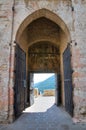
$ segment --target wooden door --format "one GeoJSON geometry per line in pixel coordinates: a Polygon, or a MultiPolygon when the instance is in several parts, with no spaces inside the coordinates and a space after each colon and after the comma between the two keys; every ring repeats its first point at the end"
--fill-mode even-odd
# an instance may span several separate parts
{"type": "Polygon", "coordinates": [[[56,75],[56,83],[55,96],[55,103],[58,107],[61,103],[61,87],[60,74],[56,74],[55,77],[56,75]]]}
{"type": "Polygon", "coordinates": [[[70,48],[68,45],[67,47],[63,54],[63,58],[64,70],[64,85],[65,99],[65,108],[68,113],[72,116],[73,114],[73,93],[72,80],[72,76],[71,61],[71,57],[70,48]]]}
{"type": "Polygon", "coordinates": [[[20,45],[16,45],[16,48],[15,53],[16,51],[15,56],[15,72],[14,70],[15,75],[15,79],[14,92],[14,105],[15,117],[19,116],[25,108],[25,102],[26,88],[26,55],[24,51],[18,46],[20,45]]]}

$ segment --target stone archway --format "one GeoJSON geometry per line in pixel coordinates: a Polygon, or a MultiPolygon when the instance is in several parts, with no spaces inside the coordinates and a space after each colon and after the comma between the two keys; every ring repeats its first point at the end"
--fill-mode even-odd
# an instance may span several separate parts
{"type": "Polygon", "coordinates": [[[61,76],[62,86],[61,85],[63,94],[62,97],[62,102],[63,106],[65,104],[64,99],[65,101],[64,94],[64,77],[63,72],[64,74],[63,67],[63,53],[71,39],[69,31],[66,25],[60,17],[48,10],[44,9],[40,9],[29,16],[22,22],[17,32],[15,40],[18,45],[26,54],[26,74],[27,76],[26,81],[28,81],[28,66],[29,64],[28,49],[34,45],[36,46],[37,44],[39,45],[48,43],[50,47],[50,43],[58,49],[60,53],[59,54],[59,58],[60,58],[59,62],[60,66],[59,71],[61,76]]]}
{"type": "Polygon", "coordinates": [[[48,11],[50,10],[43,8],[45,9],[41,9],[36,11],[27,17],[26,16],[26,20],[25,18],[24,20],[19,27],[19,28],[16,34],[16,38],[15,39],[17,43],[19,43],[19,39],[22,33],[28,25],[37,19],[41,18],[42,17],[46,18],[50,20],[59,26],[66,35],[67,39],[67,42],[70,42],[71,40],[71,38],[69,30],[67,26],[61,18],[57,15],[51,11],[48,11]]]}

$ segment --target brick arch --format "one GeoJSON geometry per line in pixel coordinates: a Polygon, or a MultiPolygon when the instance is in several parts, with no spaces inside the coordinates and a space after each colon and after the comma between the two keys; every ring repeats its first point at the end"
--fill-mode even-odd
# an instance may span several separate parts
{"type": "Polygon", "coordinates": [[[36,20],[42,17],[46,18],[50,20],[59,26],[66,35],[67,37],[67,42],[70,42],[71,40],[71,38],[69,30],[67,26],[61,18],[56,14],[51,11],[48,11],[50,10],[43,8],[45,9],[40,9],[34,12],[30,15],[24,19],[24,20],[19,27],[19,28],[16,34],[16,38],[15,39],[18,44],[19,42],[19,38],[20,40],[21,35],[23,32],[27,27],[27,26],[35,20],[36,20]]]}

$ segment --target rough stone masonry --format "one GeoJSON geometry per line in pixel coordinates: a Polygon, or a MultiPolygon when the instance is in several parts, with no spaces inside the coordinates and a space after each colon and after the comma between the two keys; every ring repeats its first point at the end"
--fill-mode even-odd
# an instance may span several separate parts
{"type": "MultiPolygon", "coordinates": [[[[72,75],[73,81],[73,93],[74,113],[74,118],[76,118],[83,122],[84,121],[86,121],[86,0],[0,0],[0,122],[12,122],[14,118],[14,70],[14,66],[15,44],[14,42],[16,38],[16,35],[22,32],[18,32],[18,30],[21,24],[25,19],[26,18],[34,12],[41,9],[46,9],[50,11],[60,17],[67,27],[69,31],[71,39],[70,43],[71,47],[72,59],[72,67],[73,71],[72,75]]],[[[61,50],[64,47],[62,46],[61,50]]],[[[63,41],[64,43],[64,39],[63,37],[63,41]]],[[[63,99],[64,101],[64,97],[63,95],[63,99]]],[[[63,104],[64,106],[64,102],[63,100],[63,104]]],[[[49,14],[44,14],[47,15],[49,14]]]]}

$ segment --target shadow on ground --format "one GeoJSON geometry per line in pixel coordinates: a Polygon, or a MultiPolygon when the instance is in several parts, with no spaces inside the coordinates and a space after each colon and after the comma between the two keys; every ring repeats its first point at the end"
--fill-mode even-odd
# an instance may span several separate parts
{"type": "MultiPolygon", "coordinates": [[[[1,125],[1,126],[0,130],[86,130],[86,124],[74,124],[72,120],[72,119],[69,114],[65,112],[62,108],[57,107],[55,104],[49,105],[49,107],[46,106],[48,106],[46,103],[44,108],[42,107],[44,100],[45,99],[47,101],[49,100],[50,102],[50,99],[48,99],[44,98],[43,100],[43,102],[39,103],[38,107],[41,111],[40,113],[38,109],[37,108],[38,99],[37,101],[29,110],[29,108],[25,111],[24,112],[14,123],[7,125],[1,125]],[[45,107],[47,109],[44,109],[45,107]]],[[[41,100],[42,102],[42,99],[40,99],[41,100]]]]}

